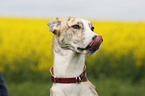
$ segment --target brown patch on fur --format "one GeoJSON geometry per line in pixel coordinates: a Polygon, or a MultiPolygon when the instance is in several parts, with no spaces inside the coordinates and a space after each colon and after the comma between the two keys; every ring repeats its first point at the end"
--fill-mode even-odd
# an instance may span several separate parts
{"type": "Polygon", "coordinates": [[[51,27],[53,32],[55,35],[57,40],[61,47],[65,48],[63,49],[68,49],[70,48],[71,50],[75,49],[71,46],[73,45],[70,45],[70,43],[72,40],[74,44],[80,43],[83,44],[84,39],[85,39],[83,34],[84,30],[84,26],[82,20],[82,19],[75,17],[69,17],[61,18],[63,17],[58,17],[56,18],[51,21],[50,22],[49,27],[51,27]],[[76,29],[71,26],[75,26],[73,25],[79,25],[80,27],[80,29],[76,29]],[[71,40],[74,38],[78,38],[79,39],[71,40]]]}

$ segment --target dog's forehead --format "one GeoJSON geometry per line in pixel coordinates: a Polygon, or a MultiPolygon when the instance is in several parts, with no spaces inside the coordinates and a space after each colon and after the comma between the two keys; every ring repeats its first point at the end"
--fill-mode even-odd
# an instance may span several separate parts
{"type": "Polygon", "coordinates": [[[61,18],[61,23],[62,25],[66,25],[71,26],[71,25],[80,24],[86,26],[93,26],[93,24],[88,20],[76,17],[66,17],[62,19],[61,18]]]}
{"type": "Polygon", "coordinates": [[[89,20],[83,19],[82,20],[82,21],[85,27],[86,26],[92,27],[93,25],[89,20]]]}

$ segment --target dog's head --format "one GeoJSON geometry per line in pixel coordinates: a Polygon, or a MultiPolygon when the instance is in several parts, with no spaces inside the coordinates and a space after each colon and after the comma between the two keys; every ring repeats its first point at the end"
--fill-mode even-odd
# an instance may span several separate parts
{"type": "Polygon", "coordinates": [[[99,48],[102,42],[102,37],[97,35],[97,34],[93,32],[94,28],[93,24],[90,21],[82,19],[82,18],[71,17],[67,17],[65,18],[56,18],[52,20],[47,24],[49,27],[49,31],[53,32],[56,37],[58,43],[60,47],[66,50],[71,50],[78,53],[83,53],[89,55],[91,55],[96,52],[99,48]]]}

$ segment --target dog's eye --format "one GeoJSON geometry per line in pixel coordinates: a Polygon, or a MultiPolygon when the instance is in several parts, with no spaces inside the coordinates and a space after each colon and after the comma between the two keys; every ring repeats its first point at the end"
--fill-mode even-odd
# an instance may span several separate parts
{"type": "Polygon", "coordinates": [[[91,27],[91,30],[94,31],[94,27],[91,27]]]}
{"type": "Polygon", "coordinates": [[[75,29],[79,29],[82,28],[78,25],[73,25],[72,27],[75,29]]]}

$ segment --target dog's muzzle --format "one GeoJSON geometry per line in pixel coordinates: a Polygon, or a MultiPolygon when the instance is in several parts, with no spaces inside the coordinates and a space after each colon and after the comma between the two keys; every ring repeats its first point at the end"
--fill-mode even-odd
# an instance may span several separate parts
{"type": "Polygon", "coordinates": [[[93,43],[92,41],[86,48],[79,48],[78,46],[78,50],[82,51],[85,50],[90,52],[94,52],[98,50],[99,49],[101,44],[103,41],[103,40],[102,36],[98,35],[99,36],[95,36],[95,39],[93,36],[94,41],[93,39],[93,43]]]}
{"type": "Polygon", "coordinates": [[[103,41],[102,36],[98,35],[100,36],[97,36],[94,40],[87,48],[87,50],[91,51],[95,51],[99,49],[100,46],[103,41]]]}

